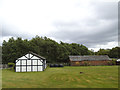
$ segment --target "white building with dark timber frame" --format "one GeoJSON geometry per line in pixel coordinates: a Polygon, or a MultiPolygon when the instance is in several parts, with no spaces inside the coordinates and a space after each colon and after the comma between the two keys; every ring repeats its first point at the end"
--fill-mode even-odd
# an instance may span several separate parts
{"type": "Polygon", "coordinates": [[[15,72],[34,72],[37,71],[35,72],[40,71],[44,71],[46,68],[46,59],[43,57],[32,52],[30,52],[25,55],[17,59],[15,63],[15,72]]]}

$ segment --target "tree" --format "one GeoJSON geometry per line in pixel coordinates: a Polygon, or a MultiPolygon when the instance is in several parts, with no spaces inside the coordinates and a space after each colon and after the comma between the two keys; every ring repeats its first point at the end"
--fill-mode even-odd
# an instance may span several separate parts
{"type": "Polygon", "coordinates": [[[112,58],[120,58],[120,47],[114,47],[116,48],[112,48],[109,53],[109,56],[112,58]]]}
{"type": "Polygon", "coordinates": [[[99,52],[98,50],[97,55],[108,55],[110,51],[110,49],[99,49],[99,52]]]}
{"type": "Polygon", "coordinates": [[[21,37],[19,37],[16,39],[15,40],[12,36],[8,41],[9,42],[3,41],[2,47],[3,51],[3,55],[2,60],[3,58],[3,63],[10,63],[8,62],[14,63],[16,59],[22,56],[30,51],[31,51],[46,58],[47,60],[47,62],[68,62],[69,58],[69,55],[87,55],[92,54],[92,52],[88,50],[89,49],[85,46],[81,44],[82,45],[75,43],[70,43],[72,44],[66,43],[65,43],[61,41],[60,44],[57,42],[49,38],[45,37],[39,37],[38,35],[36,36],[30,40],[25,39],[24,41],[21,37]]]}

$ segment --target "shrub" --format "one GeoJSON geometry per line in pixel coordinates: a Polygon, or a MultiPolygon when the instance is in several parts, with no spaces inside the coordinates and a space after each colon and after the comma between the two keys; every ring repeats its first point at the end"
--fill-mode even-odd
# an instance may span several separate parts
{"type": "Polygon", "coordinates": [[[112,60],[112,65],[116,65],[116,61],[112,60]]]}
{"type": "Polygon", "coordinates": [[[15,68],[15,64],[13,63],[8,63],[8,67],[12,70],[16,69],[15,68]]]}
{"type": "Polygon", "coordinates": [[[83,65],[86,66],[90,66],[90,63],[86,61],[85,60],[83,65]]]}
{"type": "Polygon", "coordinates": [[[112,61],[112,65],[116,65],[116,60],[118,60],[113,58],[112,61]]]}
{"type": "Polygon", "coordinates": [[[108,65],[113,65],[113,62],[109,61],[108,62],[107,61],[108,65]]]}

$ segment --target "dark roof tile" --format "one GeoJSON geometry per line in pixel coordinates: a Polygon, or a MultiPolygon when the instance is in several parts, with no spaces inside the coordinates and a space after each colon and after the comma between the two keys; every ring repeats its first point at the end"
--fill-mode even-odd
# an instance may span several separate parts
{"type": "Polygon", "coordinates": [[[83,56],[69,56],[71,62],[72,61],[81,61],[88,60],[86,61],[95,60],[112,60],[106,55],[87,55],[83,56]]]}

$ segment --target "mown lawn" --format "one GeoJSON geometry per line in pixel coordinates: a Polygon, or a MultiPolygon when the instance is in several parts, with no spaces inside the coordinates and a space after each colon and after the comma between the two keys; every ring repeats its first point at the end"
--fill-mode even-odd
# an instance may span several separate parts
{"type": "Polygon", "coordinates": [[[45,71],[41,72],[27,72],[18,73],[8,70],[2,70],[2,87],[5,88],[118,88],[118,66],[80,66],[76,67],[70,66],[65,66],[67,67],[59,68],[50,68],[48,67],[45,71]],[[83,72],[81,75],[80,72],[83,72]]]}

